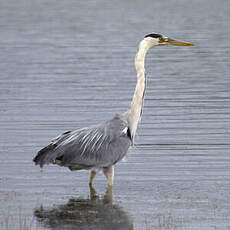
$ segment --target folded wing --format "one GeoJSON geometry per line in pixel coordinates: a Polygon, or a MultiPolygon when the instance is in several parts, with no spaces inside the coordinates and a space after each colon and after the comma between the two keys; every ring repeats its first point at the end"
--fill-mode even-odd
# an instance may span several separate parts
{"type": "Polygon", "coordinates": [[[35,158],[33,159],[35,163],[40,165],[41,168],[43,165],[52,163],[68,167],[75,170],[86,169],[97,167],[107,167],[114,164],[123,158],[127,152],[131,144],[131,139],[128,124],[126,120],[120,115],[116,115],[113,119],[99,125],[85,128],[73,131],[69,131],[62,134],[56,138],[47,146],[40,150],[35,158]]]}

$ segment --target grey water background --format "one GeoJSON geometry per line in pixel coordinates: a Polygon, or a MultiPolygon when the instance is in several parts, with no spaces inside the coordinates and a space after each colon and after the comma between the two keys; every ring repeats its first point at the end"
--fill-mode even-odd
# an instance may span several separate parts
{"type": "Polygon", "coordinates": [[[230,229],[230,85],[229,44],[230,32],[230,2],[224,0],[216,1],[212,0],[122,1],[88,0],[90,1],[24,0],[0,0],[0,229],[136,229],[230,229]],[[106,181],[103,175],[97,175],[94,185],[100,199],[92,206],[89,202],[88,171],[71,172],[67,169],[53,166],[45,167],[42,171],[33,165],[32,160],[37,151],[47,144],[52,138],[65,131],[95,124],[111,118],[117,113],[125,111],[130,104],[136,83],[136,75],[134,65],[134,58],[139,41],[149,32],[159,32],[175,38],[195,43],[196,47],[157,47],[151,50],[146,59],[147,83],[144,111],[139,127],[135,146],[130,152],[125,161],[118,163],[115,168],[114,205],[110,208],[103,206],[103,199],[106,189],[106,181]],[[69,210],[63,217],[54,216],[49,222],[49,214],[43,221],[36,217],[36,210],[41,207],[61,210],[68,206],[72,198],[76,204],[80,202],[81,208],[76,207],[81,219],[68,217],[69,210]]]}

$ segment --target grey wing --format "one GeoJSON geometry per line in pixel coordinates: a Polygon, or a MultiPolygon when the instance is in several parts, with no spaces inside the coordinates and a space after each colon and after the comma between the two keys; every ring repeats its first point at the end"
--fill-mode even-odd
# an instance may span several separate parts
{"type": "Polygon", "coordinates": [[[100,125],[81,129],[70,132],[67,132],[59,136],[52,141],[50,145],[41,150],[38,154],[34,160],[36,164],[40,164],[41,168],[44,164],[55,163],[72,168],[79,169],[95,167],[106,167],[114,164],[123,158],[127,152],[131,144],[131,138],[127,121],[120,115],[116,115],[113,119],[104,123],[100,125]],[[40,160],[36,158],[40,154],[41,155],[40,160]],[[42,154],[40,152],[44,153],[42,154]]]}

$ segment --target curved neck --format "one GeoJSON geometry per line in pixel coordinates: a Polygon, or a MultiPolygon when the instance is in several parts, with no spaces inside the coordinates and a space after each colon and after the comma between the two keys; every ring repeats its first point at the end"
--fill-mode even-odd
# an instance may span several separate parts
{"type": "Polygon", "coordinates": [[[127,118],[132,138],[133,141],[135,136],[136,131],[142,112],[143,103],[145,90],[145,67],[144,69],[145,61],[145,57],[148,51],[152,46],[152,44],[150,44],[145,40],[144,40],[140,43],[138,51],[135,58],[135,64],[137,75],[137,82],[135,90],[131,104],[130,108],[125,114],[127,118]]]}

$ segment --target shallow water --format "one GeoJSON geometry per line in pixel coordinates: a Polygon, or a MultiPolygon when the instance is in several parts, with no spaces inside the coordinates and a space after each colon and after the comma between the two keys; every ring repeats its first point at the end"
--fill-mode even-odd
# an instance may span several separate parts
{"type": "Polygon", "coordinates": [[[230,92],[229,37],[230,5],[229,1],[187,1],[118,1],[114,4],[104,0],[94,1],[31,1],[1,0],[0,15],[0,170],[0,229],[6,230],[23,229],[136,229],[230,229],[230,223],[230,143],[230,92]],[[106,201],[106,182],[104,176],[98,175],[95,180],[95,186],[98,196],[90,199],[87,171],[71,172],[66,169],[53,166],[45,167],[42,171],[33,165],[32,160],[37,151],[48,143],[52,138],[65,131],[95,124],[110,118],[116,113],[125,111],[130,104],[136,81],[136,76],[133,61],[138,43],[145,34],[153,31],[160,32],[179,39],[194,42],[196,47],[157,47],[148,54],[146,62],[147,86],[144,109],[136,140],[136,144],[125,160],[116,165],[115,172],[114,201],[106,201]]]}

